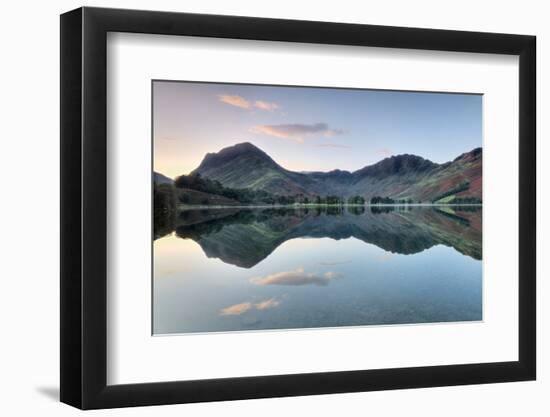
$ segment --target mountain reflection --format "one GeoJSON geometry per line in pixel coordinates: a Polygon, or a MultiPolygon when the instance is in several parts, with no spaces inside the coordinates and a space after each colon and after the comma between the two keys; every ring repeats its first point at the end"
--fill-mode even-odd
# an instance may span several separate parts
{"type": "MultiPolygon", "coordinates": [[[[159,223],[155,220],[155,238],[174,232],[179,237],[196,241],[208,257],[220,259],[225,263],[249,269],[267,257],[280,245],[286,241],[297,238],[317,238],[346,239],[352,237],[367,243],[375,245],[389,252],[408,255],[417,253],[439,244],[451,247],[463,254],[478,260],[482,259],[482,212],[480,207],[467,206],[416,207],[412,206],[354,206],[348,207],[277,208],[255,209],[199,209],[182,211],[174,218],[159,223]]],[[[256,283],[263,285],[304,285],[309,282],[324,286],[334,277],[314,276],[297,270],[287,272],[280,276],[258,278],[256,283]]]]}

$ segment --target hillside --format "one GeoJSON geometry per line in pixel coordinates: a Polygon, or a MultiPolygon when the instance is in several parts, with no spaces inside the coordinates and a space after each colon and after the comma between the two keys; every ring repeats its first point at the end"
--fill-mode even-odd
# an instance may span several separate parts
{"type": "Polygon", "coordinates": [[[155,172],[153,172],[153,180],[154,184],[158,185],[165,184],[173,184],[174,181],[170,178],[162,174],[155,172]]]}
{"type": "Polygon", "coordinates": [[[226,206],[239,205],[239,202],[233,199],[230,199],[223,196],[212,194],[190,189],[182,189],[176,188],[176,196],[178,199],[178,203],[182,204],[195,205],[211,205],[209,206],[221,205],[226,206]]]}
{"type": "Polygon", "coordinates": [[[395,199],[411,199],[415,201],[430,202],[435,201],[448,203],[458,199],[473,199],[482,200],[482,149],[477,148],[443,164],[438,164],[415,155],[399,155],[386,158],[377,163],[353,172],[338,170],[327,172],[295,172],[287,170],[279,165],[266,153],[250,143],[242,143],[223,149],[216,153],[208,153],[192,174],[199,174],[203,177],[220,182],[223,186],[236,189],[247,189],[260,190],[277,195],[291,196],[301,194],[311,196],[332,194],[344,197],[360,195],[368,200],[374,196],[383,196],[395,199]]]}
{"type": "Polygon", "coordinates": [[[405,193],[416,195],[419,200],[437,199],[450,190],[456,189],[458,192],[450,195],[446,198],[454,196],[461,198],[472,197],[482,200],[482,152],[481,148],[477,148],[461,155],[451,162],[439,165],[426,176],[421,179],[403,192],[396,195],[398,197],[405,193]],[[459,185],[468,183],[467,189],[462,190],[458,190],[459,185]]]}
{"type": "Polygon", "coordinates": [[[315,181],[309,178],[307,174],[293,172],[286,170],[280,166],[264,152],[250,143],[242,143],[222,149],[219,153],[208,153],[199,166],[191,174],[199,173],[203,177],[218,181],[225,187],[237,189],[251,188],[257,190],[263,190],[270,193],[281,195],[307,194],[316,187],[315,181]]]}

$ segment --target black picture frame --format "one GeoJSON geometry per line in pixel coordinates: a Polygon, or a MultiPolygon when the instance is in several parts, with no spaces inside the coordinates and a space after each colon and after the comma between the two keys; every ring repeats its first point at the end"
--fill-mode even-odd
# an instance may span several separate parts
{"type": "Polygon", "coordinates": [[[61,401],[82,409],[105,408],[351,392],[534,380],[536,376],[536,118],[536,38],[531,36],[288,20],[83,7],[61,15],[61,180],[61,401]],[[519,361],[300,374],[119,385],[107,386],[107,180],[106,41],[108,32],[120,32],[328,44],[517,55],[519,59],[519,355],[519,361]]]}

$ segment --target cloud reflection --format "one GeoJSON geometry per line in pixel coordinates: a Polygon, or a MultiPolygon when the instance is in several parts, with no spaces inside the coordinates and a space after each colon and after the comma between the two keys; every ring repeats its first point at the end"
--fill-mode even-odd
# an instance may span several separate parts
{"type": "Polygon", "coordinates": [[[249,302],[245,302],[229,306],[224,308],[220,310],[220,315],[225,316],[240,315],[254,309],[262,311],[277,307],[281,303],[275,298],[271,298],[255,303],[249,302]]]}
{"type": "Polygon", "coordinates": [[[280,304],[280,302],[274,298],[270,298],[272,299],[265,300],[255,304],[255,308],[259,310],[265,310],[276,307],[280,304]]]}
{"type": "Polygon", "coordinates": [[[224,308],[220,310],[220,315],[224,316],[231,315],[239,315],[244,313],[249,310],[253,307],[252,303],[248,302],[244,302],[244,303],[237,304],[224,308]]]}
{"type": "Polygon", "coordinates": [[[262,277],[256,277],[249,280],[256,285],[279,285],[296,286],[311,285],[324,286],[328,285],[330,281],[341,276],[341,274],[331,271],[322,274],[308,273],[302,268],[295,269],[297,270],[280,272],[262,277]]]}

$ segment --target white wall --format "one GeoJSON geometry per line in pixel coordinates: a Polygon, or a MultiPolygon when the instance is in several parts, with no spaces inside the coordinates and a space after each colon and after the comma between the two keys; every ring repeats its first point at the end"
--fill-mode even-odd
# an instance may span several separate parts
{"type": "MultiPolygon", "coordinates": [[[[0,409],[4,415],[75,415],[78,411],[58,402],[58,351],[59,191],[58,187],[59,69],[59,13],[81,6],[79,1],[62,0],[54,3],[34,1],[4,2],[0,26],[2,47],[0,100],[2,104],[2,123],[0,175],[3,192],[0,220],[3,246],[1,275],[4,285],[0,300],[0,318],[3,330],[0,359],[0,409]]],[[[548,74],[550,31],[544,2],[532,0],[516,1],[463,1],[457,2],[429,1],[362,1],[342,0],[323,3],[291,0],[264,2],[255,0],[147,1],[88,1],[86,5],[93,6],[133,8],[363,23],[532,34],[538,36],[539,205],[539,380],[535,382],[293,398],[101,411],[93,415],[177,415],[183,413],[200,416],[229,415],[247,416],[312,414],[322,416],[339,414],[360,415],[464,416],[489,414],[502,416],[523,414],[531,416],[548,415],[550,408],[547,398],[550,387],[550,363],[545,352],[549,352],[550,332],[546,319],[550,314],[550,285],[546,279],[550,271],[549,259],[541,259],[550,249],[550,222],[541,215],[542,207],[550,207],[548,190],[543,194],[542,184],[549,180],[550,168],[540,166],[550,155],[549,146],[541,140],[548,132],[548,122],[542,119],[550,90],[544,71],[548,74]]]]}

